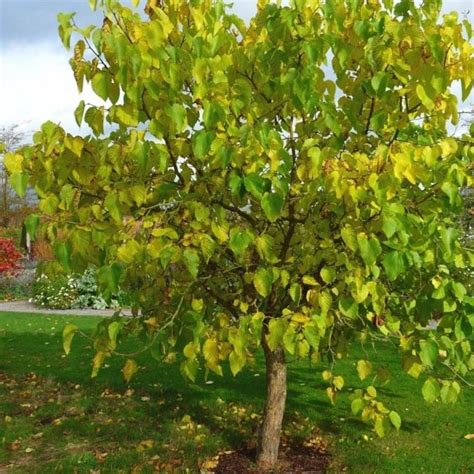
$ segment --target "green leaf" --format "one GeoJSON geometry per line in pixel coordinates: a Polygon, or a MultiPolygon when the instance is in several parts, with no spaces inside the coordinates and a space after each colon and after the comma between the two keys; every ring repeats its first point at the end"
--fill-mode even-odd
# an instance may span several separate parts
{"type": "Polygon", "coordinates": [[[265,298],[270,295],[272,289],[273,279],[273,273],[272,269],[260,267],[257,271],[254,276],[253,283],[259,295],[265,298]]]}
{"type": "Polygon", "coordinates": [[[395,234],[398,229],[398,221],[392,217],[384,216],[383,221],[383,230],[387,238],[389,239],[395,234]]]}
{"type": "Polygon", "coordinates": [[[199,366],[198,361],[194,358],[190,359],[186,359],[181,365],[181,371],[183,375],[193,382],[195,382],[199,366]]]}
{"type": "Polygon", "coordinates": [[[172,119],[178,133],[180,133],[186,128],[187,124],[187,116],[185,108],[180,104],[173,104],[173,106],[168,108],[167,111],[168,116],[172,119]]]}
{"type": "Polygon", "coordinates": [[[39,216],[35,214],[31,214],[25,219],[24,224],[27,231],[31,239],[34,240],[36,236],[36,233],[40,220],[39,216]]]}
{"type": "Polygon", "coordinates": [[[70,351],[72,340],[75,334],[78,330],[79,329],[76,325],[72,324],[67,324],[64,329],[63,332],[63,346],[65,354],[68,355],[70,351]]]}
{"type": "Polygon", "coordinates": [[[425,107],[430,111],[434,108],[435,104],[433,98],[429,96],[425,88],[420,84],[419,83],[416,87],[416,92],[420,100],[425,107]]]}
{"type": "Polygon", "coordinates": [[[245,189],[253,195],[257,199],[261,200],[264,193],[270,190],[271,185],[270,181],[258,175],[258,174],[253,173],[244,177],[244,183],[245,189]]]}
{"type": "Polygon", "coordinates": [[[100,283],[105,286],[106,292],[110,295],[116,293],[119,289],[119,284],[122,273],[122,268],[120,264],[116,263],[112,263],[111,265],[100,267],[97,272],[97,276],[100,283]]]}
{"type": "Polygon", "coordinates": [[[354,416],[358,414],[363,408],[364,407],[364,403],[363,399],[359,398],[356,398],[352,400],[351,405],[351,411],[354,416]]]}
{"type": "Polygon", "coordinates": [[[314,351],[318,351],[320,338],[319,338],[317,329],[313,326],[306,326],[303,330],[303,334],[306,340],[313,349],[314,351]]]}
{"type": "Polygon", "coordinates": [[[9,183],[20,198],[23,198],[25,195],[28,183],[29,177],[27,173],[15,171],[10,175],[9,179],[9,183]]]}
{"type": "Polygon", "coordinates": [[[336,271],[334,267],[328,267],[326,266],[322,268],[320,273],[321,277],[325,283],[329,284],[330,283],[335,280],[336,275],[336,271]]]}
{"type": "Polygon", "coordinates": [[[232,351],[229,356],[229,362],[231,371],[234,376],[236,376],[242,369],[245,365],[246,361],[235,351],[232,351]]]}
{"type": "Polygon", "coordinates": [[[260,258],[267,261],[271,263],[275,263],[278,259],[274,253],[273,246],[274,248],[274,239],[268,234],[262,234],[255,239],[255,246],[260,258]]]}
{"type": "Polygon", "coordinates": [[[254,235],[250,231],[246,229],[241,230],[239,227],[233,227],[230,232],[229,246],[232,251],[236,256],[240,256],[244,254],[247,249],[254,239],[254,235]]]}
{"type": "Polygon", "coordinates": [[[420,341],[421,350],[419,355],[422,362],[427,366],[432,367],[438,358],[438,347],[436,343],[432,340],[427,340],[425,341],[420,341]]]}
{"type": "Polygon", "coordinates": [[[365,379],[371,374],[372,370],[372,364],[367,360],[359,360],[357,363],[357,371],[360,379],[363,380],[365,379]]]}
{"type": "Polygon", "coordinates": [[[357,250],[357,241],[354,230],[350,227],[347,226],[341,229],[341,237],[348,248],[354,252],[357,250]]]}
{"type": "Polygon", "coordinates": [[[442,184],[441,189],[449,198],[449,202],[451,206],[455,205],[457,201],[458,195],[458,187],[454,184],[450,182],[447,181],[442,184]]]}
{"type": "Polygon", "coordinates": [[[101,98],[105,101],[108,99],[108,89],[109,79],[108,74],[102,71],[98,71],[93,77],[91,83],[93,91],[101,98]]]}
{"type": "Polygon", "coordinates": [[[342,297],[339,301],[338,306],[339,310],[346,316],[350,318],[356,318],[358,315],[359,311],[358,309],[358,305],[352,297],[342,297]]]}
{"type": "Polygon", "coordinates": [[[284,204],[284,200],[282,195],[278,193],[270,193],[266,192],[263,197],[261,203],[262,208],[267,218],[272,222],[276,221],[280,217],[284,204]]]}
{"type": "Polygon", "coordinates": [[[359,20],[354,23],[354,30],[358,36],[364,40],[367,40],[370,36],[370,24],[368,20],[359,20]]]}
{"type": "Polygon", "coordinates": [[[453,253],[455,245],[456,240],[458,236],[458,232],[453,228],[447,228],[443,227],[439,232],[441,240],[442,248],[446,255],[446,256],[451,257],[453,253]]]}
{"type": "Polygon", "coordinates": [[[357,240],[361,256],[365,264],[369,266],[376,262],[377,257],[381,254],[381,247],[379,241],[375,237],[369,239],[365,233],[359,233],[357,236],[357,240]]]}
{"type": "Polygon", "coordinates": [[[95,11],[97,8],[97,6],[98,0],[89,0],[89,5],[91,9],[91,10],[95,11]]]}
{"type": "Polygon", "coordinates": [[[289,290],[289,294],[294,303],[298,305],[301,299],[302,291],[300,284],[296,283],[294,283],[290,286],[289,290]]]}
{"type": "Polygon", "coordinates": [[[81,100],[76,108],[74,112],[74,116],[77,124],[79,127],[81,126],[82,122],[84,116],[85,104],[84,100],[81,100]]]}
{"type": "Polygon", "coordinates": [[[278,347],[279,347],[283,340],[283,337],[287,329],[287,325],[286,321],[280,318],[275,319],[271,319],[269,323],[268,330],[269,331],[266,337],[268,344],[269,348],[273,351],[278,347]]]}
{"type": "Polygon", "coordinates": [[[398,430],[401,428],[401,419],[400,415],[396,412],[395,411],[391,411],[389,414],[389,417],[390,421],[394,427],[398,430]]]}
{"type": "Polygon", "coordinates": [[[440,393],[440,397],[443,403],[449,403],[454,404],[457,400],[460,390],[459,385],[455,382],[449,383],[449,382],[444,384],[441,388],[440,393]]]}
{"type": "Polygon", "coordinates": [[[440,394],[440,385],[433,377],[429,377],[424,383],[422,389],[422,394],[424,398],[428,403],[432,403],[437,400],[440,394]]]}
{"type": "Polygon", "coordinates": [[[104,111],[102,107],[91,106],[87,110],[84,117],[85,122],[87,123],[94,133],[97,136],[101,135],[104,131],[104,111]]]}
{"type": "Polygon", "coordinates": [[[288,326],[284,334],[282,342],[283,342],[283,347],[290,355],[294,355],[296,350],[296,334],[295,327],[292,325],[288,325],[288,326]]]}
{"type": "Polygon", "coordinates": [[[204,108],[203,119],[205,127],[209,129],[214,128],[217,123],[225,119],[225,112],[219,104],[215,102],[209,102],[211,103],[205,104],[204,108]]]}
{"type": "Polygon", "coordinates": [[[199,270],[200,261],[199,256],[196,250],[191,248],[187,248],[183,253],[183,259],[187,269],[193,278],[197,278],[199,270]]]}
{"type": "Polygon", "coordinates": [[[115,347],[117,339],[118,334],[121,328],[121,324],[117,321],[112,321],[109,325],[107,329],[108,335],[111,342],[114,347],[115,347]]]}
{"type": "Polygon", "coordinates": [[[122,215],[119,202],[118,195],[114,192],[110,192],[106,197],[104,201],[104,208],[108,211],[115,222],[120,223],[122,222],[122,215]]]}
{"type": "Polygon", "coordinates": [[[373,76],[371,80],[371,84],[378,97],[383,97],[387,85],[388,79],[388,74],[382,71],[379,71],[373,76]]]}
{"type": "Polygon", "coordinates": [[[403,257],[398,251],[394,251],[387,254],[384,258],[382,262],[384,268],[389,280],[394,280],[401,274],[405,271],[405,266],[403,257]]]}
{"type": "Polygon", "coordinates": [[[57,242],[54,247],[54,253],[58,261],[67,272],[70,272],[71,269],[70,252],[68,244],[61,242],[57,242]]]}
{"type": "Polygon", "coordinates": [[[203,345],[202,351],[208,367],[214,372],[221,376],[223,375],[221,366],[220,365],[220,353],[218,344],[216,340],[212,339],[207,339],[203,345]]]}
{"type": "Polygon", "coordinates": [[[194,135],[193,140],[193,150],[196,157],[200,160],[204,160],[208,154],[210,150],[212,143],[214,139],[214,134],[213,132],[201,130],[194,135]]]}

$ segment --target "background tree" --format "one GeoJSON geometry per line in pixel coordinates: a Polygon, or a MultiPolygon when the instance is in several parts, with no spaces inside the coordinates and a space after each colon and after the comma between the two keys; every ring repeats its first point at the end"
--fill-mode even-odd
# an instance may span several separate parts
{"type": "MultiPolygon", "coordinates": [[[[418,6],[412,1],[293,1],[289,7],[261,0],[249,25],[227,11],[222,1],[148,1],[144,17],[112,0],[103,0],[104,21],[100,27],[77,28],[73,14],[59,15],[61,41],[69,48],[72,34],[80,34],[71,63],[80,91],[85,80],[105,102],[101,107],[80,102],[75,114],[78,124],[84,120],[93,131],[88,137],[74,136],[49,121],[34,136],[34,144],[5,159],[20,194],[30,182],[41,196],[40,209],[48,220],[43,230],[54,243],[56,255],[66,269],[95,264],[104,287],[111,293],[120,286],[131,294],[134,319],[111,318],[99,324],[94,346],[93,376],[127,334],[141,335],[154,356],[169,361],[179,357],[183,374],[195,381],[201,361],[207,370],[222,374],[226,360],[235,376],[263,346],[267,371],[267,397],[258,453],[259,467],[272,467],[277,459],[286,395],[286,357],[338,360],[348,355],[350,342],[386,338],[399,343],[403,368],[412,376],[424,378],[422,393],[427,401],[455,402],[461,388],[458,382],[474,365],[470,342],[473,322],[472,300],[457,276],[472,263],[472,255],[459,243],[458,216],[464,211],[459,189],[473,183],[466,170],[473,157],[472,136],[462,140],[448,136],[447,122],[458,122],[457,99],[449,87],[460,80],[464,99],[472,89],[473,67],[470,24],[452,13],[439,18],[440,2],[429,0],[418,6]],[[441,321],[435,331],[424,329],[435,315],[441,321]],[[104,136],[104,121],[116,128],[104,136]]],[[[390,423],[399,429],[401,417],[380,403],[375,388],[371,385],[353,395],[352,407],[382,435],[390,423]]],[[[324,373],[329,398],[333,401],[345,384],[334,368],[324,373]]],[[[356,366],[362,380],[374,370],[370,361],[361,359],[356,366]]],[[[138,368],[131,354],[122,370],[128,381],[138,368]]],[[[68,325],[64,332],[66,352],[77,328],[68,325]]],[[[29,225],[34,232],[38,220],[31,217],[29,225]]]]}
{"type": "MultiPolygon", "coordinates": [[[[18,196],[13,190],[9,182],[7,173],[2,160],[0,163],[0,227],[9,227],[13,218],[16,225],[22,222],[26,214],[31,211],[26,200],[18,196]]],[[[2,144],[2,153],[12,152],[20,146],[25,140],[25,133],[19,129],[19,124],[4,126],[0,128],[0,144],[2,144]]]]}

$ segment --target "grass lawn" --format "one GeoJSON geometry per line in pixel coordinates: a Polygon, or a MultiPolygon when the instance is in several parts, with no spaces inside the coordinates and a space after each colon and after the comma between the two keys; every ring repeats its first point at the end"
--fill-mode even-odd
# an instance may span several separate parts
{"type": "MultiPolygon", "coordinates": [[[[92,351],[87,341],[76,336],[67,359],[62,352],[62,329],[68,321],[90,332],[99,319],[91,317],[69,317],[0,313],[0,472],[8,468],[9,472],[150,472],[154,471],[199,472],[200,465],[222,451],[242,447],[244,443],[254,441],[263,403],[265,378],[261,361],[235,378],[228,374],[223,378],[212,375],[205,384],[203,375],[198,383],[192,384],[183,379],[177,366],[160,364],[144,353],[138,361],[142,368],[129,385],[125,384],[120,371],[122,360],[111,357],[97,379],[90,379],[92,351]]],[[[293,439],[300,437],[322,439],[332,457],[332,470],[336,472],[345,467],[351,472],[437,472],[474,472],[474,440],[463,439],[465,434],[474,433],[474,390],[465,387],[457,405],[427,405],[420,394],[421,383],[401,373],[396,349],[387,345],[377,347],[372,359],[392,370],[393,378],[388,385],[378,390],[384,404],[402,414],[403,424],[400,432],[392,431],[383,439],[376,438],[369,428],[350,414],[350,390],[362,386],[354,367],[355,361],[364,356],[361,348],[353,347],[353,358],[336,365],[336,373],[345,376],[347,388],[334,407],[329,403],[321,376],[326,365],[311,366],[306,362],[289,362],[289,396],[284,435],[293,439]]],[[[134,348],[131,341],[123,350],[134,348]]]]}

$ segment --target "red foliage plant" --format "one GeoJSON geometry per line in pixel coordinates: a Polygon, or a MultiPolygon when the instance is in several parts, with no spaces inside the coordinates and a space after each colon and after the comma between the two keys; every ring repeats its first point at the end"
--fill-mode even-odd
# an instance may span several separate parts
{"type": "Polygon", "coordinates": [[[20,259],[22,258],[22,254],[18,250],[15,245],[14,240],[10,238],[0,238],[0,275],[5,274],[9,274],[13,273],[20,268],[20,259]]]}

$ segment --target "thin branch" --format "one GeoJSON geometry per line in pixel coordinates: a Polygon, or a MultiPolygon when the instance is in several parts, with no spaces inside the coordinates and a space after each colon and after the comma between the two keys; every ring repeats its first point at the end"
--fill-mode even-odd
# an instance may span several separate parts
{"type": "Polygon", "coordinates": [[[372,97],[371,102],[369,114],[367,120],[365,131],[366,136],[367,135],[370,129],[370,123],[373,115],[375,104],[375,99],[376,98],[372,97]]]}
{"type": "Polygon", "coordinates": [[[172,151],[171,145],[168,138],[164,136],[164,140],[169,154],[171,159],[174,170],[180,182],[183,187],[185,186],[185,182],[184,178],[181,173],[177,164],[177,161],[172,151]]]}
{"type": "Polygon", "coordinates": [[[224,299],[210,287],[206,285],[203,285],[203,287],[207,293],[208,293],[214,298],[216,302],[224,308],[227,309],[234,319],[237,320],[239,319],[239,316],[236,310],[232,305],[232,304],[224,299]]]}
{"type": "Polygon", "coordinates": [[[241,217],[245,219],[254,227],[256,227],[257,223],[253,217],[240,209],[238,207],[226,204],[224,202],[217,200],[212,200],[211,203],[219,205],[225,209],[230,210],[228,211],[234,212],[241,216],[241,217]]]}

